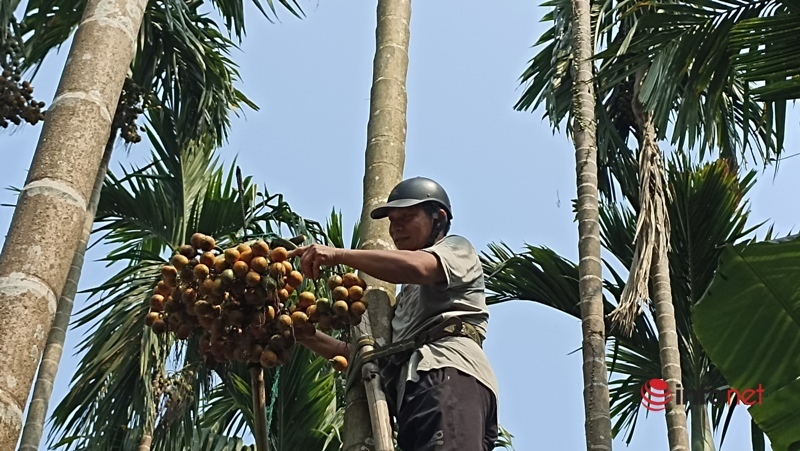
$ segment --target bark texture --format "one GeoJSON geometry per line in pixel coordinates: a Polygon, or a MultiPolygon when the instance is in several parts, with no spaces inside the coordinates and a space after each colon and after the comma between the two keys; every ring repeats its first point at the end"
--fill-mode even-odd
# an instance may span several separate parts
{"type": "Polygon", "coordinates": [[[579,275],[580,305],[583,338],[582,343],[586,446],[589,451],[609,451],[612,445],[611,424],[609,410],[609,394],[605,356],[605,329],[602,299],[602,275],[599,225],[595,97],[592,78],[593,71],[591,59],[594,55],[589,0],[573,0],[573,59],[572,67],[574,83],[573,92],[573,125],[577,182],[577,218],[579,225],[579,275]]]}
{"type": "MultiPolygon", "coordinates": [[[[407,95],[406,82],[408,68],[409,26],[411,15],[411,0],[378,0],[377,11],[376,41],[365,159],[365,173],[363,183],[363,202],[361,219],[360,240],[362,249],[393,249],[394,245],[388,233],[388,220],[371,220],[370,212],[377,205],[385,201],[392,188],[402,180],[405,155],[407,95]]],[[[372,444],[369,406],[364,384],[355,384],[346,395],[346,406],[343,437],[343,451],[370,449],[372,444]]],[[[354,344],[363,333],[370,333],[379,345],[385,345],[391,341],[392,308],[389,301],[371,303],[361,326],[354,329],[354,344]]],[[[396,291],[394,286],[360,273],[369,286],[382,288],[392,294],[396,291]]]]}
{"type": "MultiPolygon", "coordinates": [[[[682,373],[676,322],[672,297],[668,254],[670,247],[671,228],[667,208],[667,191],[663,158],[657,143],[652,116],[638,100],[645,68],[637,72],[632,107],[640,134],[640,153],[639,157],[640,173],[640,214],[639,226],[646,225],[645,230],[637,230],[637,255],[651,255],[649,274],[653,288],[651,298],[654,303],[662,377],[674,394],[681,383],[682,373]],[[651,235],[648,239],[641,241],[640,231],[651,235]],[[639,252],[642,245],[650,247],[648,252],[639,252]]],[[[666,408],[667,435],[670,451],[689,451],[689,439],[686,414],[684,406],[676,403],[676,397],[672,397],[666,408]]],[[[636,296],[646,298],[646,291],[636,296]]],[[[644,260],[638,264],[647,264],[644,260]]]]}
{"type": "Polygon", "coordinates": [[[114,145],[116,134],[113,129],[105,149],[95,180],[93,189],[85,215],[85,221],[79,244],[72,261],[65,286],[59,299],[54,321],[48,336],[21,437],[19,451],[39,451],[45,422],[54,384],[57,374],[77,291],[87,249],[107,170],[114,145]]]}
{"type": "MultiPolygon", "coordinates": [[[[677,331],[671,292],[668,257],[664,253],[656,252],[654,256],[652,275],[655,307],[656,323],[658,331],[659,352],[661,363],[662,377],[667,383],[674,394],[677,386],[682,386],[681,381],[682,376],[677,331]]],[[[684,405],[677,404],[674,395],[666,407],[667,434],[670,451],[689,451],[689,440],[687,426],[687,419],[684,405]]]]}
{"type": "Polygon", "coordinates": [[[255,421],[255,429],[254,433],[256,445],[256,451],[269,451],[269,434],[267,429],[266,408],[266,396],[263,369],[259,366],[255,366],[250,369],[251,375],[251,387],[255,421]]]}
{"type": "Polygon", "coordinates": [[[0,449],[15,449],[22,425],[22,415],[67,276],[82,234],[89,200],[111,127],[124,79],[135,50],[135,43],[147,0],[90,0],[75,35],[56,95],[47,116],[27,179],[20,195],[0,257],[0,327],[0,449]]]}

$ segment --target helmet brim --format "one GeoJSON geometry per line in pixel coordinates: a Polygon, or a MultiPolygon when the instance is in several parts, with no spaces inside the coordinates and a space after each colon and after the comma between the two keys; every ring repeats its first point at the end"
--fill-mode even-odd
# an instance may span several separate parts
{"type": "Polygon", "coordinates": [[[404,208],[414,206],[422,203],[432,201],[428,199],[418,200],[420,199],[399,199],[380,205],[371,211],[370,215],[372,219],[382,219],[387,217],[391,209],[398,208],[404,208]]]}

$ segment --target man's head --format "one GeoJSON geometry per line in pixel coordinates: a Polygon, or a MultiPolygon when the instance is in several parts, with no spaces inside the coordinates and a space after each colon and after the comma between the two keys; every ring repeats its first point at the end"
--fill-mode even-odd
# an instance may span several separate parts
{"type": "Polygon", "coordinates": [[[443,188],[433,180],[421,177],[416,177],[403,181],[394,188],[387,199],[387,203],[374,209],[371,213],[372,219],[390,218],[390,234],[397,248],[403,250],[417,250],[431,245],[449,231],[452,214],[449,198],[443,188]]]}

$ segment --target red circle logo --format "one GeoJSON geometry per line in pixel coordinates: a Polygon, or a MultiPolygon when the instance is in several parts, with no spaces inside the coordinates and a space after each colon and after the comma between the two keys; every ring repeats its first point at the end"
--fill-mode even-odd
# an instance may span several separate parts
{"type": "Polygon", "coordinates": [[[642,403],[647,410],[654,412],[665,410],[666,406],[672,398],[672,394],[667,383],[662,379],[651,379],[643,385],[641,389],[642,403]]]}

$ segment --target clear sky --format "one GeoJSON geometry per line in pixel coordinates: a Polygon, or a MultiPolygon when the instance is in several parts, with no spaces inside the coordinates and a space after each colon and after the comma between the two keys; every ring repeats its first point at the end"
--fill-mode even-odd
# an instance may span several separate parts
{"type": "MultiPolygon", "coordinates": [[[[535,52],[532,46],[545,29],[539,22],[546,11],[535,1],[427,0],[413,3],[408,84],[408,131],[405,176],[427,176],[438,180],[448,191],[455,211],[452,232],[469,238],[480,252],[490,243],[502,241],[519,251],[525,243],[545,245],[575,261],[577,256],[577,231],[569,201],[575,197],[573,146],[563,134],[554,134],[540,113],[514,113],[512,106],[521,94],[518,78],[535,52]]],[[[249,8],[248,35],[234,58],[241,64],[243,90],[262,108],[257,112],[250,111],[234,121],[230,142],[220,151],[225,162],[236,161],[273,193],[280,192],[298,213],[322,221],[334,206],[342,211],[347,231],[360,215],[365,146],[374,45],[375,1],[312,2],[302,1],[308,17],[302,21],[281,13],[282,23],[272,25],[249,8]]],[[[516,301],[490,307],[490,327],[485,347],[500,385],[499,415],[501,424],[514,434],[518,450],[584,450],[581,356],[577,350],[582,342],[579,321],[532,302],[516,301]]],[[[778,232],[786,233],[798,223],[798,200],[800,157],[784,160],[776,178],[770,170],[762,175],[751,196],[754,221],[774,221],[778,232]]],[[[41,128],[37,125],[0,136],[0,152],[6,157],[3,186],[23,186],[41,128]]],[[[666,429],[663,412],[645,418],[643,409],[630,450],[667,450],[666,429]]],[[[68,47],[49,59],[35,82],[36,97],[51,102],[68,47]]],[[[53,407],[65,394],[79,358],[72,355],[81,336],[71,330],[55,388],[53,407]]],[[[749,450],[749,414],[738,408],[723,449],[727,451],[749,450]]],[[[91,249],[80,288],[94,287],[110,275],[98,260],[103,248],[91,249]]],[[[119,147],[113,165],[144,162],[150,150],[143,143],[128,152],[119,147]]],[[[0,207],[0,229],[7,231],[13,208],[0,207]]],[[[790,128],[787,154],[798,154],[798,133],[790,128]]],[[[6,190],[0,192],[0,203],[15,203],[15,194],[6,190]]],[[[619,438],[614,448],[626,449],[619,438]]],[[[80,297],[76,310],[86,302],[80,297]]],[[[798,121],[795,110],[791,125],[798,121]]]]}

